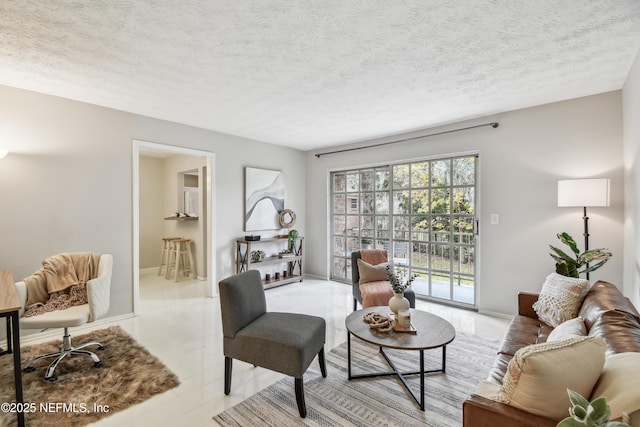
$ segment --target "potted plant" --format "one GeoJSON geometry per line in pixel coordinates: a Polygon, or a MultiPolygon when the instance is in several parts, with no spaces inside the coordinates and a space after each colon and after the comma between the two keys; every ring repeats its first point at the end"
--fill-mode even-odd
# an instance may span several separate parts
{"type": "Polygon", "coordinates": [[[264,251],[260,250],[255,250],[250,252],[251,261],[255,263],[263,261],[265,256],[266,255],[264,251]]]}
{"type": "Polygon", "coordinates": [[[289,250],[293,252],[295,240],[298,238],[299,234],[297,230],[295,229],[291,229],[288,234],[288,242],[289,250]]]}
{"type": "Polygon", "coordinates": [[[597,269],[604,265],[612,255],[607,249],[593,249],[580,253],[576,243],[572,237],[565,232],[557,234],[558,239],[569,247],[574,255],[573,257],[558,248],[550,245],[552,251],[551,256],[556,262],[556,273],[564,276],[578,278],[579,274],[588,273],[597,269]],[[584,267],[583,271],[579,269],[584,267]],[[595,263],[591,265],[588,264],[595,263]]]}
{"type": "Polygon", "coordinates": [[[581,395],[573,390],[567,389],[572,406],[569,410],[570,416],[557,423],[557,427],[581,427],[585,426],[598,427],[629,427],[629,425],[621,422],[609,421],[611,413],[611,409],[607,402],[605,397],[598,398],[590,402],[581,395]]]}

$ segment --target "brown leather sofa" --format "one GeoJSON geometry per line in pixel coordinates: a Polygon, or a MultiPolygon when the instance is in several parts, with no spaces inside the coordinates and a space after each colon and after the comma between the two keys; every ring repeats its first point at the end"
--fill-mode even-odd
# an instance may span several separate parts
{"type": "MultiPolygon", "coordinates": [[[[599,280],[590,289],[582,304],[579,314],[584,321],[589,335],[602,337],[606,341],[608,354],[627,352],[640,352],[640,314],[630,301],[612,284],[599,280]]],[[[552,327],[539,320],[531,305],[537,300],[538,294],[520,293],[518,297],[518,313],[511,322],[489,375],[488,381],[502,384],[509,362],[517,350],[531,344],[545,342],[552,327]]],[[[502,403],[497,402],[472,393],[463,404],[463,426],[468,427],[537,427],[556,426],[560,420],[545,418],[502,403]]]]}

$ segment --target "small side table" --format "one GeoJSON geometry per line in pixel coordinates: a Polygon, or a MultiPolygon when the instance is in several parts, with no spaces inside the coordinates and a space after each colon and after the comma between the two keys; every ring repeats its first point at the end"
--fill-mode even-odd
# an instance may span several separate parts
{"type": "MultiPolygon", "coordinates": [[[[6,318],[7,330],[7,350],[2,352],[2,354],[13,353],[14,357],[14,374],[16,403],[18,408],[22,408],[23,400],[23,392],[21,370],[20,341],[19,312],[21,305],[16,290],[12,275],[10,271],[4,270],[0,272],[0,317],[6,318]]],[[[25,427],[24,411],[17,411],[18,425],[21,427],[25,427]]]]}

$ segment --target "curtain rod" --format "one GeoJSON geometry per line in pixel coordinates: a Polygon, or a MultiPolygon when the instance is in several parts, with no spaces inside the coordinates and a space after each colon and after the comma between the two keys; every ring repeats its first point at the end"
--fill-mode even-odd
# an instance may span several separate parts
{"type": "Polygon", "coordinates": [[[489,126],[493,128],[497,128],[500,124],[497,122],[492,122],[473,126],[445,131],[409,138],[392,141],[370,145],[339,150],[320,153],[315,154],[316,157],[319,158],[324,155],[334,154],[371,148],[393,144],[429,137],[435,136],[477,128],[489,126]]]}

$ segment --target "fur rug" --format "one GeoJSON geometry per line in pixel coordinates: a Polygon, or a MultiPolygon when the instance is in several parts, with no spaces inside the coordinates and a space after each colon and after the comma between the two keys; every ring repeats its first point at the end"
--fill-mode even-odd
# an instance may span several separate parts
{"type": "MultiPolygon", "coordinates": [[[[102,359],[104,366],[96,368],[91,358],[82,356],[67,357],[56,368],[57,382],[44,381],[44,373],[51,360],[42,360],[34,364],[36,371],[23,374],[24,399],[25,403],[35,403],[34,412],[25,414],[26,425],[31,426],[83,426],[120,411],[179,385],[179,379],[159,361],[118,326],[114,326],[78,336],[72,336],[72,343],[76,346],[88,341],[99,341],[108,348],[101,351],[92,346],[87,349],[94,352],[102,359]]],[[[0,402],[15,402],[13,363],[13,355],[4,355],[0,360],[0,402]]],[[[58,350],[61,340],[52,342],[21,348],[23,364],[29,359],[38,355],[58,350]]],[[[15,413],[0,412],[0,426],[18,425],[15,413]]]]}

